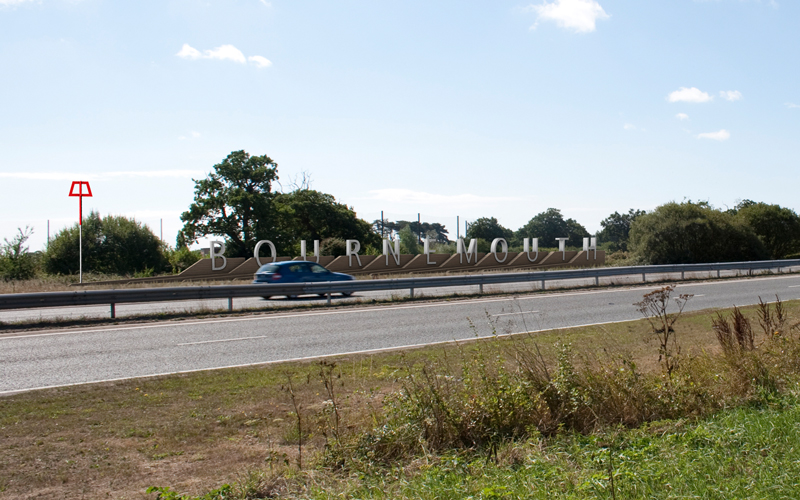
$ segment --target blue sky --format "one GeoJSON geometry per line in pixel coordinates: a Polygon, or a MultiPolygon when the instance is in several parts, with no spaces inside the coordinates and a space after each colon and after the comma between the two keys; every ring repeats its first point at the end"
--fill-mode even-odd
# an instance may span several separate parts
{"type": "Polygon", "coordinates": [[[672,200],[706,200],[719,208],[747,198],[800,209],[796,194],[800,103],[799,69],[800,5],[783,0],[656,0],[634,2],[617,0],[451,1],[214,1],[0,0],[0,237],[10,237],[18,226],[33,225],[32,249],[43,248],[49,218],[52,233],[77,219],[77,200],[67,197],[71,180],[89,180],[95,196],[84,204],[101,212],[134,216],[158,231],[163,218],[165,239],[173,243],[181,214],[193,200],[193,182],[234,149],[268,155],[277,162],[285,190],[302,171],[311,174],[313,188],[333,194],[367,220],[377,219],[382,209],[389,219],[416,218],[445,223],[455,235],[455,221],[492,215],[514,230],[548,207],[556,207],[594,232],[607,214],[632,208],[649,209],[672,200]]]}

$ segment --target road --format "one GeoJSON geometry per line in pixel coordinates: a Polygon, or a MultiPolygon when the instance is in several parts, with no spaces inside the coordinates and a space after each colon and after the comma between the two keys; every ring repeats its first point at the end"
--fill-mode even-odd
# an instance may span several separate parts
{"type": "MultiPolygon", "coordinates": [[[[134,326],[91,328],[0,336],[1,393],[66,385],[253,364],[418,345],[492,335],[492,322],[499,334],[550,329],[639,319],[639,312],[631,305],[657,286],[650,286],[538,294],[521,294],[515,297],[484,297],[476,299],[359,307],[345,310],[323,310],[200,320],[173,321],[134,326]]],[[[757,303],[759,296],[772,300],[777,293],[784,300],[800,299],[800,276],[788,275],[712,282],[687,283],[678,286],[677,292],[695,294],[686,311],[757,303]]]]}

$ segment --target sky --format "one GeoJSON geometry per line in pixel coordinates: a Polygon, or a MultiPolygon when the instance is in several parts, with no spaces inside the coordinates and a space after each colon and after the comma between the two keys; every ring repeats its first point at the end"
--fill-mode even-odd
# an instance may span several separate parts
{"type": "Polygon", "coordinates": [[[0,0],[0,238],[11,238],[18,227],[32,226],[31,250],[44,249],[49,221],[51,235],[78,220],[78,199],[68,197],[71,181],[90,181],[93,197],[84,199],[84,210],[136,217],[172,244],[194,195],[194,184],[235,149],[270,157],[279,165],[280,189],[287,191],[306,173],[315,188],[354,208],[362,219],[416,220],[444,223],[455,237],[457,223],[492,216],[513,230],[551,206],[596,232],[607,215],[633,208],[649,210],[669,201],[702,200],[724,209],[746,198],[800,210],[796,186],[800,148],[800,2],[757,0],[612,0],[456,1],[174,0],[123,2],[104,0],[0,0]]]}

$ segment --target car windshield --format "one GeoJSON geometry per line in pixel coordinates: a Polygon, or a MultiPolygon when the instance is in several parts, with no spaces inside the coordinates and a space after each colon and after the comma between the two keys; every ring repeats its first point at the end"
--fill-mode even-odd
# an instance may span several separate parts
{"type": "Polygon", "coordinates": [[[274,273],[278,271],[280,267],[274,264],[267,264],[262,266],[258,269],[258,273],[274,273]]]}
{"type": "Polygon", "coordinates": [[[320,265],[316,264],[311,264],[311,271],[314,273],[328,273],[329,271],[320,265]]]}

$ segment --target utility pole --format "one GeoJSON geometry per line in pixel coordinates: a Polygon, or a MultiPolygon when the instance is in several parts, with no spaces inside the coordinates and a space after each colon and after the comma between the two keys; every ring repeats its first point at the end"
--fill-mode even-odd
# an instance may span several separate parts
{"type": "Polygon", "coordinates": [[[381,210],[381,232],[382,240],[384,237],[384,212],[385,211],[381,210]]]}
{"type": "Polygon", "coordinates": [[[460,225],[459,216],[457,216],[457,217],[457,241],[459,238],[460,225]]]}
{"type": "Polygon", "coordinates": [[[418,213],[418,244],[421,244],[421,228],[420,217],[420,213],[418,213]]]}

